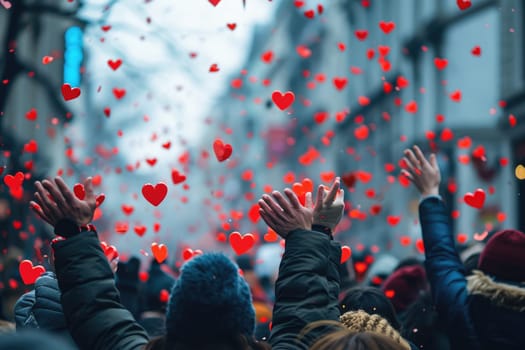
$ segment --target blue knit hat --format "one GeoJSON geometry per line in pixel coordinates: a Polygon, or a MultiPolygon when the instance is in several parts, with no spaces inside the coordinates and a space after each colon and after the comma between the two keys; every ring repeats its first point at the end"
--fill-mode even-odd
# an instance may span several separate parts
{"type": "Polygon", "coordinates": [[[241,334],[249,337],[253,335],[255,324],[255,314],[249,287],[244,278],[239,275],[238,267],[223,254],[207,253],[194,258],[184,265],[180,276],[173,286],[168,307],[166,319],[167,336],[169,341],[193,342],[205,342],[215,339],[225,339],[241,334]]]}

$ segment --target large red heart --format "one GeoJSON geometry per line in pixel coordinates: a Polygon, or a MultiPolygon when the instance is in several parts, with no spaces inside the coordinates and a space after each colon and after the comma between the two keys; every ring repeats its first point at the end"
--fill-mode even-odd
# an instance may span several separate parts
{"type": "Polygon", "coordinates": [[[154,242],[154,243],[151,244],[151,248],[153,255],[158,263],[160,264],[166,260],[168,256],[168,248],[163,244],[158,244],[154,242]]]}
{"type": "Polygon", "coordinates": [[[233,150],[231,145],[223,143],[221,139],[217,139],[214,141],[213,148],[214,152],[218,161],[222,162],[228,159],[231,155],[233,150]]]}
{"type": "Polygon", "coordinates": [[[22,185],[22,184],[24,180],[24,174],[21,172],[17,172],[14,176],[9,174],[4,177],[4,183],[10,188],[16,188],[22,185]]]}
{"type": "Polygon", "coordinates": [[[281,91],[277,90],[272,93],[272,100],[279,109],[284,111],[285,110],[294,102],[295,98],[295,96],[293,92],[289,91],[282,93],[281,91]]]}
{"type": "Polygon", "coordinates": [[[485,200],[486,197],[485,193],[483,189],[477,189],[474,193],[474,194],[469,192],[464,195],[464,199],[465,203],[472,207],[479,209],[483,207],[485,200]]]}
{"type": "Polygon", "coordinates": [[[149,183],[143,185],[142,189],[142,193],[145,199],[153,205],[158,206],[165,198],[168,192],[168,188],[166,184],[162,182],[160,182],[154,186],[149,183]]]}
{"type": "Polygon", "coordinates": [[[238,232],[234,232],[229,236],[229,241],[231,246],[237,255],[242,255],[248,251],[254,246],[255,242],[255,237],[250,233],[242,235],[238,232]]]}
{"type": "Polygon", "coordinates": [[[341,247],[341,254],[340,263],[342,264],[346,262],[351,256],[351,249],[350,247],[345,245],[341,247]]]}
{"type": "Polygon", "coordinates": [[[23,284],[30,285],[35,283],[36,279],[40,276],[46,271],[44,267],[39,265],[33,267],[33,263],[29,260],[22,260],[19,265],[19,272],[22,278],[23,284]]]}
{"type": "Polygon", "coordinates": [[[77,98],[80,96],[81,92],[80,88],[77,87],[73,88],[68,84],[66,83],[67,84],[63,84],[61,91],[64,99],[66,101],[72,100],[77,98]]]}

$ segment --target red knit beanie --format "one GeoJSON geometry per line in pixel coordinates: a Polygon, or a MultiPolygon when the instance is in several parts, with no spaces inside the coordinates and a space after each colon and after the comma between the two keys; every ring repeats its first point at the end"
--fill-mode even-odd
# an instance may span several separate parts
{"type": "Polygon", "coordinates": [[[479,258],[478,268],[483,272],[503,280],[515,282],[525,282],[525,234],[516,230],[504,230],[496,233],[487,243],[479,258]]]}
{"type": "Polygon", "coordinates": [[[401,312],[417,300],[421,292],[427,289],[427,285],[426,274],[424,268],[418,265],[412,265],[403,267],[395,271],[384,283],[381,288],[385,294],[391,301],[397,312],[401,312]]]}

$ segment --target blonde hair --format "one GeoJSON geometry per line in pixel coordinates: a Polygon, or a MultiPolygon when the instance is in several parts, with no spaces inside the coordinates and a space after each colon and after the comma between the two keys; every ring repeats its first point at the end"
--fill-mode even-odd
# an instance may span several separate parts
{"type": "Polygon", "coordinates": [[[393,340],[408,350],[410,350],[410,346],[406,340],[402,338],[398,331],[393,328],[385,318],[375,314],[371,315],[362,310],[357,311],[350,311],[340,316],[340,321],[349,331],[356,332],[370,332],[380,334],[393,340]]]}

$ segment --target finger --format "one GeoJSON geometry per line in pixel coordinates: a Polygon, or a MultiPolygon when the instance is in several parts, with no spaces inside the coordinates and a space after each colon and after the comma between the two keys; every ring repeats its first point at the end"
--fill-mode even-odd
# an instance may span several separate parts
{"type": "Polygon", "coordinates": [[[402,175],[406,177],[412,182],[414,182],[414,178],[412,174],[406,170],[404,169],[402,169],[401,172],[402,175]]]}
{"type": "Polygon", "coordinates": [[[439,166],[437,160],[437,158],[435,154],[431,154],[430,157],[430,164],[434,169],[439,170],[439,166]]]}
{"type": "Polygon", "coordinates": [[[418,159],[416,157],[412,151],[413,150],[406,150],[404,154],[405,154],[405,160],[406,160],[408,165],[412,165],[412,168],[418,168],[422,165],[418,159]]]}
{"type": "Polygon", "coordinates": [[[272,228],[274,231],[278,232],[278,225],[274,220],[274,218],[270,216],[265,212],[262,210],[259,211],[261,217],[268,227],[272,228]]]}
{"type": "Polygon", "coordinates": [[[327,195],[324,202],[330,205],[331,204],[332,204],[335,199],[340,188],[340,183],[336,180],[334,182],[327,195]]]}
{"type": "Polygon", "coordinates": [[[93,202],[93,204],[96,200],[96,197],[94,193],[92,181],[92,177],[88,177],[88,178],[84,180],[83,184],[85,189],[85,200],[88,202],[93,202]]]}
{"type": "Polygon", "coordinates": [[[30,206],[33,211],[43,220],[48,223],[48,224],[53,225],[51,220],[45,214],[42,209],[40,205],[33,201],[30,201],[30,206]]]}
{"type": "Polygon", "coordinates": [[[286,218],[283,210],[276,202],[273,198],[267,195],[263,195],[262,197],[263,201],[267,204],[270,209],[269,213],[282,219],[286,218]]]}
{"type": "Polygon", "coordinates": [[[37,192],[34,197],[38,200],[38,202],[44,211],[48,216],[53,216],[57,211],[56,205],[49,197],[48,193],[44,188],[42,184],[38,180],[35,184],[35,185],[37,192]]]}
{"type": "Polygon", "coordinates": [[[65,200],[69,205],[73,205],[76,201],[77,199],[69,189],[68,187],[61,177],[56,177],[55,179],[55,183],[65,200]]]}
{"type": "Polygon", "coordinates": [[[269,206],[265,201],[261,199],[261,200],[258,201],[258,204],[261,210],[265,211],[263,212],[271,213],[272,211],[272,210],[269,206]]]}
{"type": "Polygon", "coordinates": [[[425,166],[430,165],[420,148],[416,145],[413,146],[413,147],[418,160],[420,162],[421,166],[425,166]]]}
{"type": "Polygon", "coordinates": [[[285,212],[288,214],[290,214],[293,212],[292,208],[290,204],[284,197],[280,192],[276,191],[275,190],[272,194],[273,198],[276,200],[279,205],[283,210],[285,212]]]}
{"type": "Polygon", "coordinates": [[[297,196],[293,191],[289,189],[285,189],[284,192],[285,194],[288,198],[291,205],[294,209],[300,209],[302,206],[297,196]]]}
{"type": "Polygon", "coordinates": [[[35,196],[35,200],[38,205],[39,205],[40,211],[36,213],[41,214],[44,216],[49,220],[49,221],[51,225],[53,221],[55,223],[56,215],[51,208],[49,208],[47,204],[45,204],[40,193],[36,192],[34,196],[35,196]]]}
{"type": "MultiPolygon", "coordinates": [[[[405,162],[411,174],[417,175],[421,175],[421,170],[414,165],[410,160],[405,157],[403,159],[405,162]]],[[[406,169],[405,169],[403,170],[408,170],[406,169]]]]}
{"type": "Polygon", "coordinates": [[[45,180],[41,183],[44,187],[51,195],[57,204],[59,205],[60,209],[64,209],[65,205],[66,207],[66,202],[64,198],[59,190],[55,184],[48,180],[45,180]]]}
{"type": "Polygon", "coordinates": [[[312,193],[311,192],[307,192],[305,195],[305,202],[306,208],[310,209],[314,207],[313,206],[312,193]]]}
{"type": "Polygon", "coordinates": [[[315,208],[317,209],[322,208],[324,193],[324,186],[322,185],[321,184],[318,188],[316,199],[315,208]]]}

